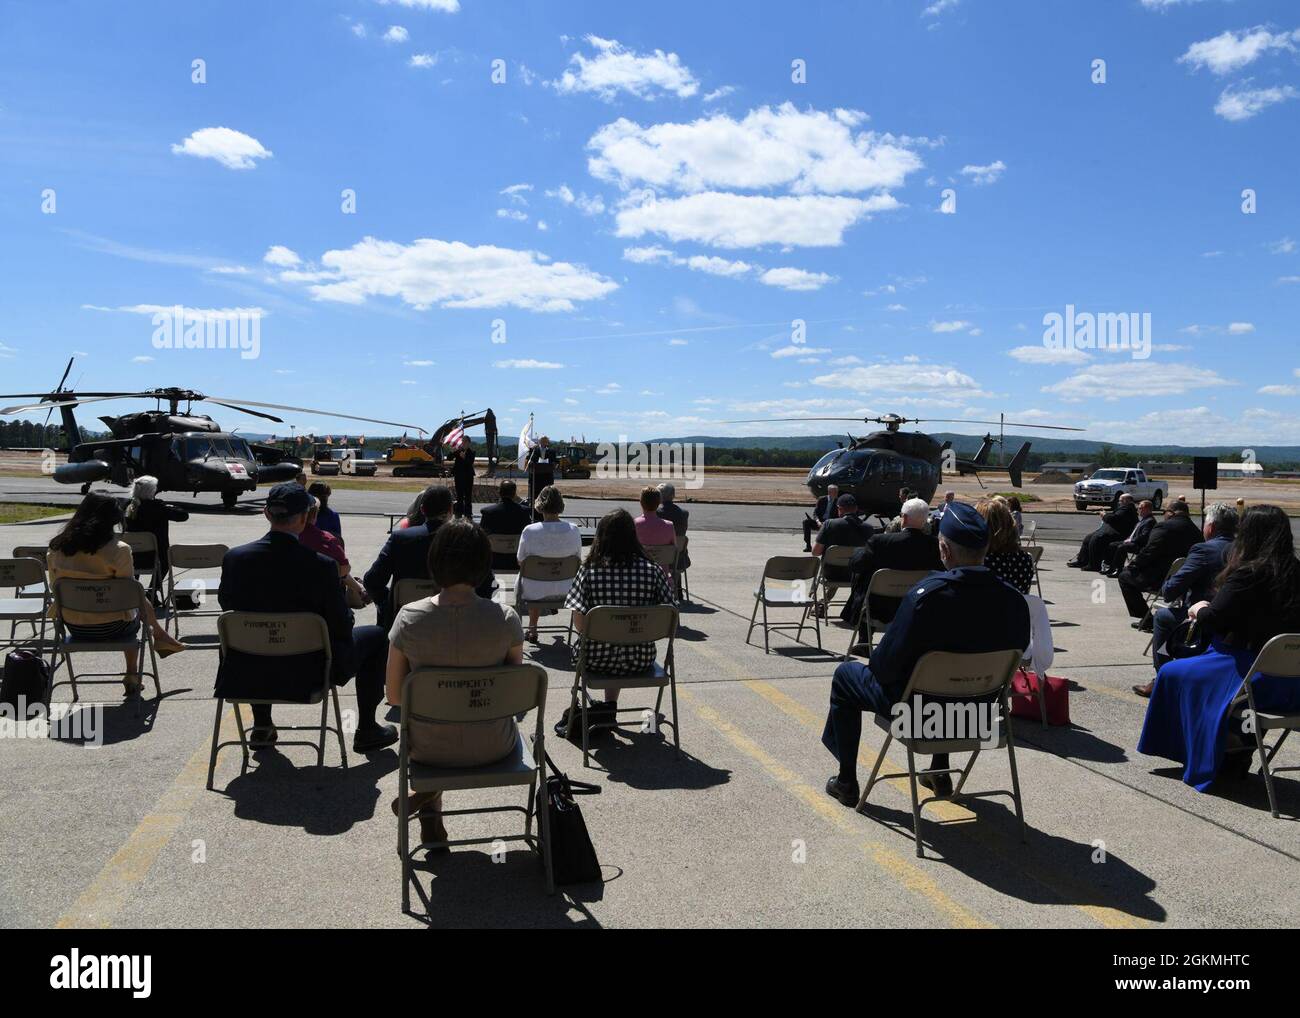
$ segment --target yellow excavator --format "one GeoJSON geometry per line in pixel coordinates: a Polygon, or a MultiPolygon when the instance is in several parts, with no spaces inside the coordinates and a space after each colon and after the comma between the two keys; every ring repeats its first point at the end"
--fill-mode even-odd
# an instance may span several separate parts
{"type": "Polygon", "coordinates": [[[486,476],[494,477],[499,457],[498,436],[495,413],[489,408],[483,411],[450,419],[440,426],[426,442],[415,442],[405,438],[392,445],[385,454],[385,459],[392,467],[392,475],[396,477],[443,477],[449,474],[450,469],[444,449],[444,443],[448,435],[459,426],[466,431],[480,424],[484,426],[488,466],[486,476]]]}

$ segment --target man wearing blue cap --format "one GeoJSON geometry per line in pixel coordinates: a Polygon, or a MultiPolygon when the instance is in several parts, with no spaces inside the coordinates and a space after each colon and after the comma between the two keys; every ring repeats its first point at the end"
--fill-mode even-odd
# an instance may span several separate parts
{"type": "MultiPolygon", "coordinates": [[[[893,621],[871,655],[869,666],[853,661],[840,664],[834,673],[828,716],[821,741],[839,761],[839,772],[827,781],[826,792],[846,806],[856,806],[859,796],[856,768],[864,710],[889,717],[892,707],[901,697],[919,658],[931,651],[974,653],[1013,649],[1023,651],[1030,642],[1030,620],[1026,599],[983,565],[989,538],[987,522],[972,506],[955,501],[945,505],[939,525],[939,555],[946,571],[935,573],[918,583],[903,597],[893,621]]],[[[952,780],[948,774],[920,775],[920,782],[940,796],[952,795],[952,780]]],[[[949,767],[946,753],[932,758],[931,770],[949,767]]]]}
{"type": "MultiPolygon", "coordinates": [[[[308,612],[324,618],[330,635],[332,683],[343,686],[355,674],[359,719],[353,742],[354,752],[370,752],[398,741],[395,726],[378,723],[374,715],[383,697],[387,649],[386,633],[378,626],[354,627],[335,561],[301,544],[299,538],[306,525],[310,497],[301,485],[288,483],[275,485],[268,494],[264,513],[271,529],[261,539],[229,550],[224,557],[218,599],[222,609],[269,613],[308,612]]],[[[321,689],[319,665],[294,669],[286,659],[258,658],[230,651],[219,666],[215,693],[220,697],[279,699],[306,702],[321,689]]],[[[255,748],[267,748],[278,739],[269,704],[253,704],[254,725],[249,742],[255,748]]]]}

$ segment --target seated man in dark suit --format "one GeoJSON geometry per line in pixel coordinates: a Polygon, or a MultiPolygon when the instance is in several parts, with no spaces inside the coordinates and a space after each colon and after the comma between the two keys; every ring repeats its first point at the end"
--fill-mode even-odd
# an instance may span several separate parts
{"type": "Polygon", "coordinates": [[[1101,570],[1102,574],[1112,578],[1117,577],[1129,554],[1138,552],[1144,547],[1157,521],[1155,516],[1153,503],[1149,500],[1143,500],[1137,505],[1138,515],[1138,522],[1126,539],[1112,545],[1104,557],[1101,570]]]}
{"type": "MultiPolygon", "coordinates": [[[[431,579],[428,555],[436,529],[452,515],[453,494],[447,487],[431,487],[424,492],[421,507],[424,523],[393,531],[374,562],[363,578],[363,585],[376,605],[378,625],[387,634],[394,620],[391,608],[391,592],[397,581],[410,578],[431,579]]],[[[491,572],[476,591],[480,597],[492,598],[494,590],[494,577],[491,572]]]]}
{"type": "Polygon", "coordinates": [[[1132,533],[1138,522],[1138,513],[1135,501],[1132,495],[1126,493],[1121,495],[1116,509],[1112,511],[1101,510],[1098,514],[1101,520],[1099,526],[1082,540],[1079,551],[1075,558],[1067,562],[1067,566],[1087,571],[1100,571],[1105,556],[1113,545],[1124,540],[1132,533]]]}
{"type": "MultiPolygon", "coordinates": [[[[1026,599],[983,565],[989,539],[988,524],[972,506],[955,501],[946,505],[939,527],[939,554],[946,571],[934,574],[914,586],[903,599],[894,620],[866,665],[855,661],[841,663],[834,672],[828,716],[821,741],[839,762],[839,770],[826,784],[826,792],[846,806],[856,806],[859,794],[856,769],[864,710],[889,717],[905,689],[915,665],[927,651],[970,653],[1026,649],[1030,640],[1030,618],[1026,599]]],[[[950,775],[922,775],[920,782],[940,796],[953,794],[950,775]]],[[[947,754],[934,756],[930,768],[948,767],[947,754]]]]}
{"type": "Polygon", "coordinates": [[[1187,556],[1191,548],[1202,541],[1202,532],[1190,518],[1187,502],[1175,500],[1166,506],[1165,519],[1154,527],[1146,544],[1118,577],[1119,586],[1135,628],[1150,632],[1151,623],[1141,624],[1147,613],[1143,592],[1155,592],[1163,584],[1170,568],[1177,558],[1187,556]]]}
{"type": "MultiPolygon", "coordinates": [[[[835,516],[824,524],[817,536],[811,553],[818,557],[823,556],[828,548],[836,546],[863,547],[876,531],[862,514],[855,497],[848,492],[839,496],[835,503],[835,516]]],[[[822,566],[822,580],[833,586],[844,586],[852,583],[852,574],[847,566],[822,566]]],[[[820,615],[824,610],[824,605],[818,604],[817,609],[820,615]]]]}
{"type": "Polygon", "coordinates": [[[828,485],[827,494],[818,498],[811,516],[805,514],[802,524],[805,545],[804,552],[812,552],[811,539],[814,530],[818,531],[827,521],[836,515],[836,508],[835,504],[838,497],[838,485],[828,485]]]}
{"type": "MultiPolygon", "coordinates": [[[[395,726],[377,723],[374,714],[383,697],[387,649],[385,633],[377,625],[354,628],[335,561],[300,544],[298,537],[305,527],[310,496],[297,484],[278,484],[270,490],[264,512],[271,529],[262,539],[229,550],[224,557],[218,596],[220,606],[226,610],[275,613],[308,612],[323,617],[330,633],[333,684],[344,685],[356,674],[359,721],[353,742],[354,752],[367,752],[392,744],[399,737],[395,726]]],[[[216,695],[223,697],[245,697],[307,701],[320,687],[319,670],[306,669],[298,676],[284,659],[256,658],[232,652],[224,657],[217,672],[216,695]]],[[[259,749],[277,741],[270,705],[252,705],[254,724],[249,743],[259,749]]]]}
{"type": "MultiPolygon", "coordinates": [[[[486,506],[481,511],[481,526],[484,532],[491,535],[519,536],[524,528],[532,523],[532,511],[517,500],[517,486],[513,480],[502,480],[499,486],[499,502],[486,506]]],[[[494,552],[492,564],[494,570],[498,569],[512,571],[518,567],[514,553],[494,552]]]]}
{"type": "MultiPolygon", "coordinates": [[[[1152,649],[1155,671],[1171,659],[1167,653],[1166,642],[1188,615],[1188,606],[1199,602],[1212,600],[1216,578],[1223,568],[1234,538],[1238,521],[1237,511],[1226,504],[1216,502],[1206,508],[1202,526],[1204,541],[1193,546],[1186,554],[1186,560],[1179,570],[1163,584],[1159,595],[1169,604],[1155,611],[1152,625],[1153,631],[1152,649]]],[[[1132,686],[1139,696],[1150,697],[1154,682],[1132,686]]]]}
{"type": "MultiPolygon", "coordinates": [[[[852,593],[841,614],[841,620],[851,623],[857,619],[872,576],[878,569],[917,570],[941,570],[942,566],[939,555],[937,538],[927,532],[929,508],[925,500],[912,498],[903,503],[900,531],[873,535],[861,550],[855,553],[849,565],[854,578],[852,593]]],[[[870,606],[872,618],[887,622],[893,618],[899,602],[892,598],[874,598],[870,606]]]]}

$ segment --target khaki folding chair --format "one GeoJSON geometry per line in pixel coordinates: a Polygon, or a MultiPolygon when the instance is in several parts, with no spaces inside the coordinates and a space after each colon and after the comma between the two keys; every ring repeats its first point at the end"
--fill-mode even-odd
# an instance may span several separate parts
{"type": "MultiPolygon", "coordinates": [[[[47,569],[48,546],[16,546],[12,552],[12,558],[35,559],[40,563],[43,569],[47,569]]],[[[16,596],[21,598],[32,597],[43,597],[52,603],[52,596],[47,582],[42,586],[30,585],[17,589],[16,596]]]]}
{"type": "Polygon", "coordinates": [[[219,749],[239,745],[243,755],[241,776],[247,773],[250,755],[246,729],[242,717],[242,705],[321,705],[319,723],[311,725],[276,725],[277,731],[314,731],[320,733],[317,741],[295,740],[277,740],[276,746],[307,746],[317,749],[317,767],[323,767],[327,735],[337,734],[343,770],[348,767],[337,689],[331,682],[332,651],[327,623],[320,616],[307,612],[265,613],[230,611],[221,614],[218,620],[219,651],[222,659],[232,650],[248,655],[277,658],[318,653],[322,654],[321,688],[304,701],[272,698],[218,697],[206,787],[211,791],[219,749]],[[239,739],[225,742],[220,741],[223,709],[226,703],[232,704],[239,739]],[[335,725],[328,725],[328,708],[332,701],[335,725]]]}
{"type": "Polygon", "coordinates": [[[518,572],[517,554],[520,535],[508,535],[488,534],[489,540],[493,554],[493,571],[499,582],[501,574],[513,575],[517,576],[518,572]],[[514,565],[510,567],[504,567],[499,570],[494,567],[497,555],[508,557],[514,565]]]}
{"type": "Polygon", "coordinates": [[[1033,562],[1035,583],[1038,593],[1038,597],[1042,598],[1041,584],[1039,570],[1039,563],[1044,552],[1044,546],[1033,545],[1025,549],[1030,556],[1033,562]]]}
{"type": "Polygon", "coordinates": [[[222,610],[216,603],[220,582],[219,576],[187,576],[182,582],[181,575],[201,571],[220,570],[228,547],[222,544],[189,545],[172,543],[169,550],[169,560],[166,578],[167,588],[164,607],[175,638],[180,639],[180,618],[216,617],[222,615],[222,610]],[[190,595],[198,607],[194,609],[179,610],[177,604],[177,591],[190,595]],[[214,607],[205,607],[210,599],[214,607]]]}
{"type": "MultiPolygon", "coordinates": [[[[672,604],[640,607],[602,606],[594,608],[584,616],[582,635],[572,690],[569,717],[572,724],[581,716],[583,756],[583,765],[588,767],[590,726],[588,714],[589,705],[593,702],[590,691],[615,691],[632,688],[658,689],[654,710],[655,729],[661,724],[672,724],[675,747],[680,751],[673,647],[679,612],[672,604]],[[610,675],[592,671],[587,664],[587,648],[591,642],[621,645],[654,643],[667,639],[667,648],[662,665],[657,659],[646,672],[629,675],[610,675]],[[660,710],[664,688],[669,690],[672,709],[672,722],[663,718],[660,710]]],[[[617,728],[619,713],[642,712],[644,708],[616,708],[610,727],[617,728]]]]}
{"type": "Polygon", "coordinates": [[[12,558],[0,558],[0,590],[14,590],[13,598],[0,598],[0,622],[7,621],[11,624],[8,637],[0,646],[19,647],[35,642],[38,653],[42,653],[46,642],[46,631],[51,599],[44,565],[35,558],[16,555],[12,558]],[[17,638],[17,626],[21,623],[31,627],[31,635],[22,641],[17,638]]]}
{"type": "Polygon", "coordinates": [[[1036,520],[1029,520],[1024,522],[1021,538],[1022,543],[1031,547],[1036,547],[1036,520]]]}
{"type": "Polygon", "coordinates": [[[811,609],[815,603],[821,560],[813,556],[773,556],[765,563],[759,586],[754,592],[755,602],[746,639],[748,645],[761,606],[765,653],[770,653],[769,632],[797,628],[796,641],[800,639],[810,613],[813,617],[818,649],[822,649],[819,619],[811,609]],[[768,608],[801,610],[800,622],[776,623],[768,621],[768,608]]]}
{"type": "Polygon", "coordinates": [[[855,648],[862,646],[858,639],[865,626],[866,652],[865,656],[869,658],[874,646],[876,632],[885,630],[890,623],[870,616],[870,605],[872,596],[900,601],[914,585],[930,575],[930,570],[909,570],[877,569],[871,576],[866,594],[850,632],[849,643],[844,656],[845,661],[855,653],[855,648]]]}
{"type": "MultiPolygon", "coordinates": [[[[1184,556],[1174,560],[1157,590],[1144,595],[1147,605],[1146,615],[1142,618],[1142,623],[1153,622],[1155,612],[1161,608],[1171,606],[1163,598],[1160,593],[1165,583],[1175,575],[1187,560],[1184,556]]],[[[1144,656],[1149,655],[1154,639],[1153,631],[1143,652],[1144,656]]]]}
{"type": "Polygon", "coordinates": [[[434,596],[441,592],[441,588],[433,579],[415,578],[398,580],[393,586],[390,595],[391,616],[394,620],[401,608],[415,601],[434,596]]]}
{"type": "Polygon", "coordinates": [[[689,571],[687,551],[689,542],[688,535],[678,535],[676,539],[677,555],[677,564],[674,571],[677,587],[676,591],[678,600],[690,600],[688,575],[689,571]]]}
{"type": "MultiPolygon", "coordinates": [[[[951,801],[1005,795],[1012,799],[1021,827],[1021,840],[1027,839],[1007,703],[1007,690],[1021,659],[1022,648],[982,653],[928,652],[916,663],[899,703],[914,708],[913,694],[945,704],[977,708],[981,699],[995,707],[997,728],[989,742],[970,732],[945,732],[952,737],[929,739],[895,734],[895,718],[875,714],[876,725],[888,733],[856,808],[863,813],[870,792],[878,781],[907,776],[910,784],[916,856],[923,857],[920,823],[922,807],[933,801],[951,801]],[[970,793],[962,791],[974,764],[983,748],[1007,748],[1012,787],[970,793]],[[960,774],[951,796],[932,795],[920,800],[917,789],[919,775],[960,774]],[[916,769],[915,754],[972,753],[964,768],[916,769]],[[908,771],[880,775],[890,744],[895,738],[907,749],[908,771]]],[[[912,711],[912,724],[919,727],[923,720],[912,711]]],[[[965,710],[968,722],[973,711],[965,710]]]]}
{"type": "Polygon", "coordinates": [[[846,545],[834,545],[826,548],[822,557],[822,564],[819,574],[820,593],[817,600],[819,607],[816,609],[829,619],[831,607],[837,592],[841,589],[851,590],[852,579],[831,581],[826,578],[827,569],[847,570],[853,555],[860,548],[846,545]]]}
{"type": "Polygon", "coordinates": [[[1247,674],[1236,702],[1238,714],[1243,706],[1250,710],[1250,725],[1255,737],[1255,749],[1237,751],[1258,753],[1267,791],[1272,817],[1280,818],[1273,778],[1277,773],[1300,770],[1300,766],[1274,767],[1272,762],[1288,735],[1293,731],[1300,730],[1300,713],[1282,715],[1262,712],[1256,705],[1253,686],[1255,678],[1261,675],[1279,678],[1300,679],[1300,634],[1279,634],[1269,640],[1260,651],[1247,674]],[[1265,734],[1273,730],[1280,730],[1281,734],[1270,748],[1265,742],[1265,734]]]}
{"type": "Polygon", "coordinates": [[[144,532],[123,532],[117,537],[130,547],[134,558],[136,554],[153,553],[153,566],[147,570],[141,570],[133,566],[135,578],[140,579],[146,572],[150,578],[146,588],[151,596],[156,595],[161,589],[160,578],[163,567],[159,560],[157,542],[156,538],[152,533],[144,532]]]}
{"type": "MultiPolygon", "coordinates": [[[[518,578],[550,582],[571,581],[576,576],[582,562],[577,555],[560,558],[529,555],[520,563],[518,578]]],[[[539,608],[543,614],[551,614],[563,610],[567,592],[544,598],[525,598],[523,594],[523,583],[517,581],[515,591],[515,608],[527,625],[527,613],[530,608],[539,608]]],[[[572,612],[567,625],[538,626],[536,631],[561,632],[566,633],[566,643],[571,644],[572,638],[572,612]]]]}
{"type": "Polygon", "coordinates": [[[410,888],[413,884],[426,910],[431,910],[430,900],[411,868],[417,852],[439,848],[492,843],[501,840],[523,841],[542,856],[548,895],[554,891],[548,811],[544,789],[544,722],[547,674],[539,665],[527,664],[476,668],[421,668],[410,672],[403,681],[400,720],[398,795],[398,837],[402,871],[402,912],[410,912],[410,888]],[[515,805],[442,810],[442,816],[519,811],[525,815],[524,834],[423,842],[412,849],[409,843],[410,794],[518,786],[528,786],[527,807],[515,805]],[[448,768],[429,765],[410,760],[410,735],[412,724],[472,724],[517,717],[536,709],[536,728],[530,746],[520,730],[513,752],[500,761],[473,768],[448,768]],[[531,827],[535,816],[540,828],[536,836],[531,827]]]}
{"type": "Polygon", "coordinates": [[[642,545],[642,550],[650,560],[665,570],[670,579],[675,583],[676,565],[678,554],[677,544],[654,545],[648,546],[642,545]]]}
{"type": "Polygon", "coordinates": [[[157,696],[162,696],[151,631],[144,614],[147,598],[144,588],[136,579],[123,577],[92,580],[61,578],[54,585],[54,613],[55,621],[53,663],[49,693],[60,685],[70,684],[74,703],[79,700],[78,682],[89,685],[107,685],[119,683],[125,678],[125,670],[101,673],[75,673],[72,658],[79,653],[106,653],[136,650],[141,676],[148,675],[153,679],[157,696]],[[134,610],[138,627],[137,635],[107,640],[79,639],[71,634],[64,616],[68,610],[90,614],[118,614],[134,610]],[[55,681],[60,663],[67,665],[68,680],[55,681]],[[144,668],[146,648],[151,668],[144,668]]]}

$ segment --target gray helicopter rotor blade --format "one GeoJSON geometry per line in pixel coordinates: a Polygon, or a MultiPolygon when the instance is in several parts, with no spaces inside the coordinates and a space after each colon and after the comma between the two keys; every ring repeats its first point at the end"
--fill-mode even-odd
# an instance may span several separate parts
{"type": "Polygon", "coordinates": [[[325,416],[335,417],[341,419],[353,420],[386,425],[426,433],[426,429],[416,425],[371,418],[317,409],[300,407],[226,397],[206,396],[205,399],[225,405],[228,403],[241,404],[279,410],[325,416]]]}

